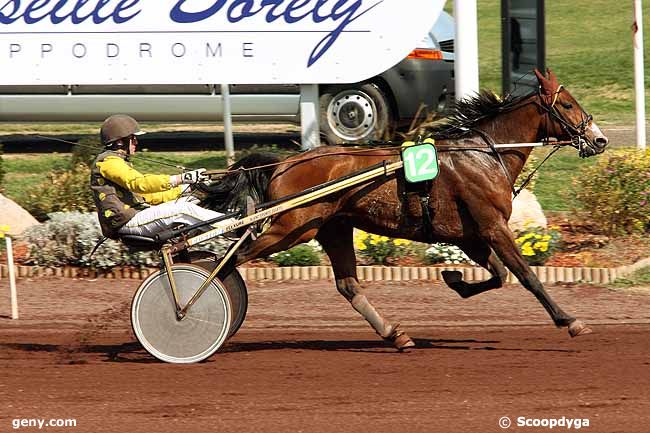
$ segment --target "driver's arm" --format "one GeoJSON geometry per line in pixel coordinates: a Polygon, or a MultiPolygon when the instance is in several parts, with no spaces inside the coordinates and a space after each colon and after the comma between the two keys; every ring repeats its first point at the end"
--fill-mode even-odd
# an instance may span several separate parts
{"type": "Polygon", "coordinates": [[[107,179],[134,193],[141,195],[147,203],[153,204],[157,204],[176,199],[181,195],[181,187],[172,187],[169,175],[142,174],[131,166],[121,158],[108,156],[104,161],[96,163],[101,175],[107,179]]]}

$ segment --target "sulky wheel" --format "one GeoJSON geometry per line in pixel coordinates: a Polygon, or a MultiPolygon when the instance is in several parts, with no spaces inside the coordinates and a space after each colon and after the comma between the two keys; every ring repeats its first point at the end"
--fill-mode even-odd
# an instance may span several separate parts
{"type": "MultiPolygon", "coordinates": [[[[247,287],[241,275],[236,268],[232,267],[226,266],[218,276],[228,294],[232,308],[232,314],[229,334],[228,338],[232,337],[239,330],[245,319],[247,313],[248,299],[247,287]]],[[[218,258],[214,253],[207,251],[193,251],[188,253],[189,262],[204,269],[210,273],[214,270],[218,262],[218,258]]]]}
{"type": "MultiPolygon", "coordinates": [[[[174,299],[166,271],[163,269],[149,276],[138,288],[132,301],[131,314],[133,330],[139,341],[150,354],[163,361],[173,363],[192,363],[201,361],[211,356],[221,347],[229,335],[232,312],[230,301],[226,290],[218,279],[214,280],[203,294],[189,310],[186,317],[179,321],[176,316],[174,299]]],[[[177,264],[172,266],[172,270],[180,300],[181,306],[185,305],[209,275],[207,271],[197,266],[186,264],[177,264]]]]}

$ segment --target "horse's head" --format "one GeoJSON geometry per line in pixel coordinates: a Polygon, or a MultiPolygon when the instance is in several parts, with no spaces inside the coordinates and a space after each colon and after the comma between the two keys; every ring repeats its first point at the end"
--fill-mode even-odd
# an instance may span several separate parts
{"type": "Polygon", "coordinates": [[[592,116],[586,113],[575,99],[558,81],[552,71],[547,70],[547,76],[542,75],[539,71],[534,70],[539,82],[539,93],[542,109],[546,111],[548,118],[546,125],[545,138],[554,137],[561,141],[570,141],[572,146],[578,149],[580,157],[587,157],[602,153],[608,143],[608,139],[601,131],[593,120],[592,116]]]}

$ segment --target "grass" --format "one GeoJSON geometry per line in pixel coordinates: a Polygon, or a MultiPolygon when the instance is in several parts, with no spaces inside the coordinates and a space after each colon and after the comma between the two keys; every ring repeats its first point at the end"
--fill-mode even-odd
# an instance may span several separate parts
{"type": "MultiPolygon", "coordinates": [[[[534,192],[543,209],[549,211],[569,211],[578,205],[572,200],[579,185],[578,179],[580,169],[594,164],[598,157],[582,159],[578,157],[576,149],[565,147],[559,151],[546,162],[540,169],[534,192]]],[[[536,150],[534,154],[540,163],[551,149],[545,149],[543,150],[536,150]]]]}
{"type": "MultiPolygon", "coordinates": [[[[578,1],[572,0],[555,0],[546,2],[546,28],[547,66],[555,72],[560,81],[595,118],[600,124],[632,124],[634,119],[633,51],[631,27],[633,20],[633,3],[604,0],[578,1]]],[[[479,52],[481,87],[501,91],[501,65],[500,0],[481,0],[478,4],[479,28],[479,52]]],[[[644,29],[650,28],[650,2],[644,2],[644,29]]],[[[646,62],[646,88],[650,83],[650,62],[646,62]]],[[[645,44],[650,47],[650,33],[645,31],[645,44]]],[[[646,92],[646,104],[650,103],[650,92],[646,92]]]]}
{"type": "MultiPolygon", "coordinates": [[[[46,180],[46,175],[52,171],[68,169],[72,160],[72,154],[53,153],[55,154],[19,154],[3,155],[4,167],[6,172],[2,187],[4,188],[4,195],[19,203],[23,202],[23,198],[35,189],[46,180]]],[[[224,151],[184,152],[176,152],[172,154],[168,152],[145,152],[138,152],[133,159],[134,167],[140,171],[146,173],[175,174],[181,171],[174,165],[179,165],[190,168],[199,168],[218,169],[226,167],[226,157],[224,151]]],[[[260,148],[253,151],[272,151],[287,155],[291,152],[260,148]]],[[[236,152],[237,160],[251,152],[247,150],[236,152]]]]}
{"type": "MultiPolygon", "coordinates": [[[[574,184],[572,180],[577,177],[580,169],[595,163],[596,158],[579,159],[574,148],[564,148],[558,152],[541,167],[534,191],[543,209],[551,211],[567,211],[577,204],[571,200],[579,183],[574,184]]],[[[22,198],[44,181],[45,175],[51,171],[64,169],[69,166],[73,154],[15,154],[4,155],[5,179],[3,184],[6,196],[20,202],[22,198]]],[[[139,152],[133,160],[134,166],[141,172],[175,174],[180,170],[170,165],[180,165],[190,168],[198,168],[203,167],[211,169],[225,168],[226,164],[225,151],[206,151],[202,152],[169,153],[163,152],[139,152]],[[159,161],[169,165],[160,164],[154,161],[159,161]]],[[[536,157],[540,163],[549,150],[535,150],[536,157]]],[[[237,152],[238,159],[250,151],[237,152]]],[[[287,155],[291,152],[283,152],[287,155]]]]}

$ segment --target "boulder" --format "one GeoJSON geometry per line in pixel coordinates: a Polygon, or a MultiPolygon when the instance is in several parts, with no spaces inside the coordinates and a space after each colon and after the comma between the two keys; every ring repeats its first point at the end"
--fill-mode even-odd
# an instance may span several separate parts
{"type": "Polygon", "coordinates": [[[20,206],[10,199],[0,194],[0,226],[9,226],[9,235],[15,237],[23,233],[26,229],[39,223],[35,218],[20,206]]]}
{"type": "Polygon", "coordinates": [[[547,220],[539,203],[533,193],[526,189],[523,189],[513,202],[512,214],[509,221],[509,227],[514,231],[524,230],[527,226],[532,227],[547,227],[547,220]]]}

